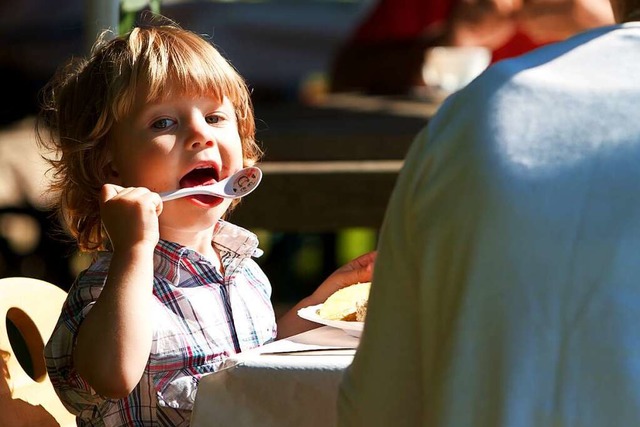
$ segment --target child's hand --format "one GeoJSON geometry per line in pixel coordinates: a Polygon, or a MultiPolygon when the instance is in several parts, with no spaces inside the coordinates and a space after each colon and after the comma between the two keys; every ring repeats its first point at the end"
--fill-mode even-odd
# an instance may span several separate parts
{"type": "Polygon", "coordinates": [[[125,188],[111,184],[105,184],[102,188],[100,204],[101,217],[110,239],[114,250],[121,249],[127,249],[139,244],[149,244],[153,250],[159,239],[159,230],[158,217],[162,211],[163,205],[159,195],[143,187],[135,187],[125,188]]]}
{"type": "Polygon", "coordinates": [[[368,282],[372,280],[373,269],[377,253],[376,251],[372,251],[356,258],[338,269],[327,278],[316,290],[309,298],[309,302],[313,305],[323,303],[331,295],[338,290],[346,286],[361,282],[368,282]]]}

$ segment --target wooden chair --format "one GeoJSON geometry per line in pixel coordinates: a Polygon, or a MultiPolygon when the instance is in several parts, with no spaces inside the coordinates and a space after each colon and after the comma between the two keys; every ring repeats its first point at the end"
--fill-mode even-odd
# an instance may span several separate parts
{"type": "Polygon", "coordinates": [[[41,280],[23,277],[0,278],[0,426],[6,427],[29,426],[47,427],[52,426],[75,426],[75,417],[66,410],[57,396],[46,372],[43,350],[45,343],[52,333],[66,295],[63,290],[50,283],[41,280]],[[18,340],[10,333],[8,327],[19,334],[18,340]]]}

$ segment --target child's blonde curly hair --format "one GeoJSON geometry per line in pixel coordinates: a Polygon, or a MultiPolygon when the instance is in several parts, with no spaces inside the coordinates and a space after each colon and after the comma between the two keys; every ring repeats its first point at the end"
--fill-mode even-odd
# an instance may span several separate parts
{"type": "Polygon", "coordinates": [[[101,224],[99,201],[101,187],[107,182],[108,142],[112,126],[132,110],[137,87],[145,85],[149,101],[162,98],[170,84],[188,94],[208,94],[220,100],[226,95],[235,108],[243,151],[244,166],[252,165],[260,159],[262,153],[255,141],[255,123],[250,94],[244,80],[211,43],[201,36],[172,24],[136,28],[124,36],[109,40],[107,31],[100,36],[87,59],[73,59],[57,73],[43,91],[43,105],[37,126],[38,141],[44,147],[56,153],[50,161],[54,171],[51,189],[57,193],[56,207],[68,231],[76,238],[79,248],[84,251],[104,250],[107,246],[108,238],[101,224]]]}

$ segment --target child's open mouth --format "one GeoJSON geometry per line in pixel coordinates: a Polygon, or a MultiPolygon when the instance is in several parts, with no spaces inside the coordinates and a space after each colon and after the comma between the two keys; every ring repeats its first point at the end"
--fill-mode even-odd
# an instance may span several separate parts
{"type": "MultiPolygon", "coordinates": [[[[212,166],[202,166],[194,169],[181,178],[179,184],[181,188],[187,188],[215,184],[219,178],[218,170],[212,166]]],[[[223,200],[219,197],[207,195],[194,195],[189,197],[208,205],[218,204],[223,200]]]]}

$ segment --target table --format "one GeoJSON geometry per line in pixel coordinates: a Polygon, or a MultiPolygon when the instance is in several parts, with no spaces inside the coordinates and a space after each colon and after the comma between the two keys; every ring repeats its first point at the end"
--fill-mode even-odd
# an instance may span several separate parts
{"type": "Polygon", "coordinates": [[[359,339],[348,335],[340,329],[324,326],[286,339],[277,341],[251,351],[242,353],[228,359],[220,371],[203,377],[199,385],[191,422],[191,427],[233,426],[238,427],[316,427],[330,427],[336,424],[336,407],[338,388],[344,370],[351,364],[359,339]],[[314,351],[331,348],[346,348],[339,350],[314,351]],[[314,350],[303,352],[294,353],[300,350],[314,350]]]}

